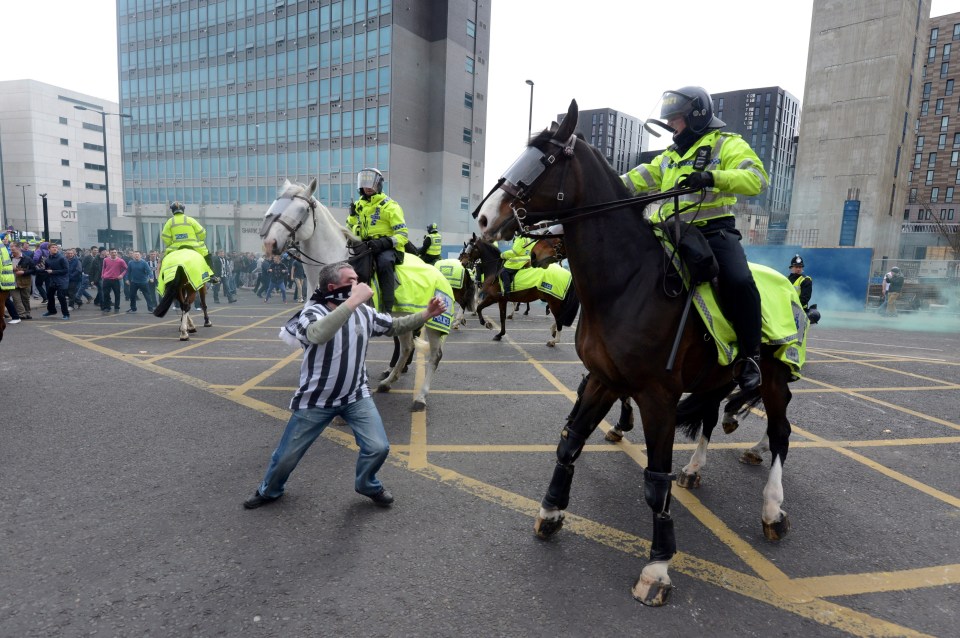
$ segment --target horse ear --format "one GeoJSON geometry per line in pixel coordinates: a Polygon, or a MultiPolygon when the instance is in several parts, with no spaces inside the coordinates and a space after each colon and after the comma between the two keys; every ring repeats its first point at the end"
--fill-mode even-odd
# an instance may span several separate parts
{"type": "Polygon", "coordinates": [[[575,99],[571,101],[568,111],[555,136],[560,140],[564,140],[573,135],[576,129],[578,120],[578,106],[575,99]]]}
{"type": "Polygon", "coordinates": [[[309,183],[306,188],[306,195],[311,196],[315,190],[317,186],[317,178],[313,177],[309,183]]]}

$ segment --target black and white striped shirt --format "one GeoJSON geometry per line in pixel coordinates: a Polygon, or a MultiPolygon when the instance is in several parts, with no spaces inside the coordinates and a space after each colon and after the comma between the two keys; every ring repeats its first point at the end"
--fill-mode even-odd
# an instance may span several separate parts
{"type": "Polygon", "coordinates": [[[302,361],[299,387],[292,399],[290,409],[295,410],[316,407],[325,408],[340,407],[370,396],[365,360],[370,337],[386,335],[393,325],[393,318],[388,314],[378,313],[368,305],[360,305],[330,340],[320,344],[311,343],[307,337],[307,326],[332,312],[323,304],[313,304],[302,311],[296,325],[296,338],[306,350],[302,361]]]}

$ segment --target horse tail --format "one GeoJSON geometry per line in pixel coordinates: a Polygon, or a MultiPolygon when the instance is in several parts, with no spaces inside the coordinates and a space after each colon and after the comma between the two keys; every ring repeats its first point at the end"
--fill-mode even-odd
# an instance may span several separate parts
{"type": "Polygon", "coordinates": [[[568,327],[572,325],[580,308],[580,303],[575,288],[571,282],[566,295],[563,300],[563,304],[560,313],[555,316],[558,326],[564,326],[568,327]]]}
{"type": "Polygon", "coordinates": [[[466,310],[472,312],[476,310],[476,284],[470,274],[464,271],[464,284],[462,294],[466,310]]]}
{"type": "Polygon", "coordinates": [[[696,440],[702,428],[708,439],[719,418],[720,404],[736,384],[731,382],[719,387],[705,392],[693,393],[681,400],[677,407],[676,418],[676,428],[684,433],[689,440],[696,440]]]}
{"type": "Polygon", "coordinates": [[[745,417],[748,412],[762,401],[762,396],[759,387],[754,390],[745,393],[739,390],[730,396],[724,408],[725,414],[734,414],[741,418],[745,417]]]}
{"type": "Polygon", "coordinates": [[[179,289],[186,279],[186,274],[182,266],[178,266],[174,279],[166,284],[163,297],[159,301],[153,313],[157,317],[161,318],[165,316],[173,302],[179,298],[179,289]]]}

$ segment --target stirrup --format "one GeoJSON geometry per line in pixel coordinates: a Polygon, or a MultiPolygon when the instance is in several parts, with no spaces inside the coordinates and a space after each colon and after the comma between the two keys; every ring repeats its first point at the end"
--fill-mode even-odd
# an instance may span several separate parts
{"type": "Polygon", "coordinates": [[[744,356],[740,361],[740,371],[735,375],[735,379],[741,390],[747,392],[755,390],[762,384],[762,377],[759,362],[760,355],[744,356]]]}

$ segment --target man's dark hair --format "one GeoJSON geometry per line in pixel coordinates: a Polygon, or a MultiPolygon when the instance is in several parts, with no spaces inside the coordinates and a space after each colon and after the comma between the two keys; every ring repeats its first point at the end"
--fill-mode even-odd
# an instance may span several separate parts
{"type": "Polygon", "coordinates": [[[319,274],[318,284],[317,288],[325,293],[329,284],[339,284],[340,278],[340,271],[346,268],[353,268],[347,261],[343,261],[325,265],[321,270],[319,274]]]}

